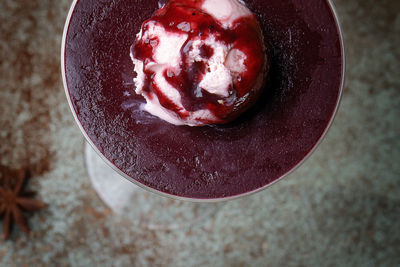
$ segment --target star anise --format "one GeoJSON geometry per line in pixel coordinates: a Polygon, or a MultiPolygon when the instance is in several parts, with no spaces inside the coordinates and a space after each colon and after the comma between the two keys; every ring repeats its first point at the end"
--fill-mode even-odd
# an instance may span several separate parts
{"type": "Polygon", "coordinates": [[[19,170],[12,170],[4,166],[0,166],[0,217],[2,219],[4,239],[9,239],[11,228],[13,223],[17,224],[25,233],[29,234],[29,229],[23,212],[33,212],[44,208],[46,204],[39,200],[33,198],[34,193],[33,192],[22,190],[29,176],[29,171],[23,169],[19,170]]]}

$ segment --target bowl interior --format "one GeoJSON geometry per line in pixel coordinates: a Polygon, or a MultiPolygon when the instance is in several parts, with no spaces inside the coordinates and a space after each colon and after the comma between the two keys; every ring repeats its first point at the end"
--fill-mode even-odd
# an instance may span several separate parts
{"type": "Polygon", "coordinates": [[[270,77],[264,93],[255,107],[230,125],[194,128],[170,125],[140,110],[140,105],[145,101],[135,94],[132,80],[135,75],[129,53],[142,22],[151,16],[158,7],[158,1],[139,0],[135,1],[121,0],[108,1],[88,0],[74,1],[66,27],[63,44],[63,72],[66,91],[73,112],[86,138],[107,161],[126,178],[146,188],[162,194],[190,200],[208,200],[229,199],[262,189],[285,175],[305,159],[319,142],[329,126],[337,108],[343,83],[343,46],[337,22],[329,2],[318,0],[247,0],[248,6],[259,18],[264,34],[266,44],[271,47],[270,60],[271,68],[270,77]]]}

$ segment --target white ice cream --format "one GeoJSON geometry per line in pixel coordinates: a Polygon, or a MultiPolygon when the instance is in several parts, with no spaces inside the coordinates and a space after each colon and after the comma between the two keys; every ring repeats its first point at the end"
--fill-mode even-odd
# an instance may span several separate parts
{"type": "MultiPolygon", "coordinates": [[[[137,59],[132,56],[132,58],[137,76],[134,80],[136,87],[136,94],[142,94],[146,99],[145,110],[155,116],[176,125],[188,125],[193,126],[202,125],[201,120],[205,120],[212,121],[217,119],[210,111],[206,109],[193,112],[189,112],[188,118],[183,120],[174,112],[163,107],[154,93],[144,93],[143,89],[145,77],[144,71],[150,70],[154,72],[153,81],[162,92],[166,96],[182,110],[180,111],[185,111],[181,101],[181,97],[179,91],[175,88],[165,79],[163,74],[167,71],[167,75],[179,74],[180,68],[180,64],[182,60],[180,52],[188,38],[187,34],[178,34],[174,32],[166,31],[163,26],[155,22],[149,22],[148,30],[139,33],[136,38],[138,40],[150,40],[156,36],[159,41],[154,43],[154,61],[146,62],[137,59]]],[[[242,51],[229,47],[223,43],[216,40],[212,36],[205,40],[193,40],[187,63],[191,64],[201,61],[206,62],[208,71],[199,84],[200,88],[212,94],[228,98],[233,76],[238,76],[247,69],[244,64],[246,56],[242,51]],[[205,59],[200,56],[200,49],[203,44],[207,45],[213,48],[214,52],[210,59],[205,59]]],[[[221,22],[222,26],[226,28],[231,27],[233,22],[241,17],[251,15],[250,10],[242,3],[237,0],[205,0],[202,6],[203,10],[208,13],[221,22]]],[[[182,23],[176,26],[184,32],[190,32],[190,23],[182,23]]],[[[196,94],[202,94],[200,89],[196,94]]]]}
{"type": "Polygon", "coordinates": [[[245,5],[241,0],[205,0],[202,6],[202,9],[211,15],[222,23],[226,27],[230,27],[234,21],[242,17],[251,15],[251,12],[245,5]]]}

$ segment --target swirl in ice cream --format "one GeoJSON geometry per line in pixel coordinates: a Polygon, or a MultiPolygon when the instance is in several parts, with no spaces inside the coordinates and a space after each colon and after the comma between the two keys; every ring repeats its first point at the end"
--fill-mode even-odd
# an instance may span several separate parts
{"type": "Polygon", "coordinates": [[[137,94],[143,95],[146,100],[145,110],[162,119],[176,125],[200,126],[210,124],[219,124],[231,121],[250,107],[260,94],[267,71],[266,57],[261,30],[255,15],[239,0],[170,0],[149,19],[144,22],[131,50],[131,55],[137,76],[134,80],[137,94]]]}

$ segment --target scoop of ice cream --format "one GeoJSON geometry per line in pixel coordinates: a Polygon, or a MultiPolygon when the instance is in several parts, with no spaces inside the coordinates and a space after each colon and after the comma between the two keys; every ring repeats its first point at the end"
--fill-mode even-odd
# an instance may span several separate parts
{"type": "Polygon", "coordinates": [[[167,4],[155,12],[153,17],[144,22],[131,50],[131,55],[137,76],[134,80],[136,87],[136,93],[143,95],[146,100],[145,110],[154,115],[173,124],[180,125],[200,126],[210,124],[219,124],[229,122],[245,111],[253,104],[260,93],[267,72],[265,50],[263,43],[263,39],[257,19],[243,3],[238,0],[169,0],[167,4]]]}

